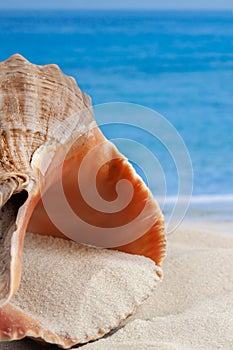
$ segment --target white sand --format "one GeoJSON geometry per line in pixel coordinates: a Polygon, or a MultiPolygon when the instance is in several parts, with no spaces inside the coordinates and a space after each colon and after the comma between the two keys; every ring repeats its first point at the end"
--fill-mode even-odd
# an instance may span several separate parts
{"type": "MultiPolygon", "coordinates": [[[[160,280],[161,269],[156,266],[153,261],[145,257],[104,249],[98,249],[80,245],[70,241],[52,237],[27,233],[25,241],[23,264],[23,270],[20,289],[9,303],[33,319],[39,321],[46,335],[40,333],[41,338],[52,341],[47,331],[64,338],[58,344],[69,346],[66,342],[66,338],[71,338],[74,344],[85,343],[89,340],[95,340],[118,326],[122,320],[133,314],[138,306],[150,296],[160,280]]],[[[32,334],[33,327],[28,327],[28,333],[32,334]]]]}
{"type": "MultiPolygon", "coordinates": [[[[136,314],[127,321],[126,325],[108,337],[80,347],[86,350],[92,349],[101,350],[144,350],[148,349],[169,350],[211,350],[215,349],[228,350],[233,350],[233,236],[224,236],[224,224],[218,226],[218,232],[210,232],[214,230],[209,225],[208,232],[197,229],[190,229],[190,223],[168,237],[168,255],[163,266],[164,274],[164,280],[155,291],[153,295],[141,306],[136,314]]],[[[5,348],[2,343],[0,350],[28,349],[26,342],[22,341],[17,344],[13,342],[12,347],[5,348]]],[[[30,350],[34,349],[30,342],[30,350]]],[[[35,350],[39,348],[35,346],[35,350]]]]}
{"type": "Polygon", "coordinates": [[[226,237],[221,234],[188,229],[183,227],[168,238],[169,246],[168,255],[164,265],[164,281],[149,299],[143,304],[135,315],[129,319],[126,325],[110,337],[84,346],[85,350],[94,349],[103,350],[115,349],[140,350],[148,349],[171,350],[177,349],[182,350],[190,349],[205,350],[219,349],[224,350],[233,350],[233,237],[226,237]]]}

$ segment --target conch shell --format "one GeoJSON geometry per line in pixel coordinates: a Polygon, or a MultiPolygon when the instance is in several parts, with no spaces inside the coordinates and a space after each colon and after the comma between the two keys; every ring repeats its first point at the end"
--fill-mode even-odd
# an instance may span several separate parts
{"type": "MultiPolygon", "coordinates": [[[[41,198],[44,193],[55,186],[59,179],[58,169],[62,166],[62,182],[66,196],[74,212],[87,221],[93,226],[106,228],[111,227],[125,226],[125,235],[129,235],[132,230],[132,226],[127,230],[127,223],[139,214],[147,202],[147,207],[140,221],[154,220],[152,224],[145,234],[133,242],[115,248],[133,254],[143,255],[152,259],[160,266],[165,253],[165,239],[163,229],[163,216],[157,204],[146,186],[123,155],[116,148],[111,142],[107,141],[94,121],[90,98],[80,90],[74,79],[63,74],[57,65],[40,66],[32,64],[20,55],[16,54],[0,64],[0,223],[0,305],[6,304],[19,288],[21,276],[21,269],[24,238],[27,227],[32,232],[56,236],[65,238],[63,234],[52,222],[46,212],[41,198]],[[117,213],[103,213],[92,208],[84,201],[81,193],[77,187],[77,171],[82,161],[93,149],[98,150],[89,157],[86,178],[87,189],[91,170],[100,159],[103,165],[105,158],[107,163],[100,169],[96,180],[98,191],[105,200],[111,202],[117,198],[116,185],[121,179],[126,179],[132,184],[134,192],[130,204],[123,210],[117,213]],[[68,149],[67,153],[63,152],[68,149]]],[[[139,229],[136,223],[134,229],[139,229]]]]}

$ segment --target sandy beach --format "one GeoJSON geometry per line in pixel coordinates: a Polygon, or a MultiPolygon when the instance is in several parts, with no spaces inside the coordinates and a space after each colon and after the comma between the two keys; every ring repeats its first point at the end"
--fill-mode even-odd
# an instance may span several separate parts
{"type": "Polygon", "coordinates": [[[0,350],[59,350],[58,345],[81,350],[233,350],[233,217],[232,116],[233,46],[232,3],[226,0],[164,1],[139,0],[97,1],[44,1],[0,1],[0,215],[0,340],[0,350]],[[167,236],[167,246],[165,250],[164,223],[169,232],[183,218],[181,225],[167,236]],[[118,247],[122,252],[100,249],[94,247],[118,247]],[[47,236],[67,236],[69,241],[47,236]],[[32,238],[33,233],[46,234],[32,238]],[[151,197],[157,200],[161,211],[151,197]],[[74,242],[90,245],[86,247],[74,242]]]}
{"type": "MultiPolygon", "coordinates": [[[[209,226],[208,230],[198,229],[196,224],[194,229],[190,228],[190,223],[184,223],[180,229],[168,237],[168,251],[166,260],[164,264],[164,280],[151,297],[141,306],[136,314],[128,320],[126,325],[111,336],[94,343],[86,345],[84,349],[164,349],[168,350],[179,349],[222,349],[227,350],[233,349],[233,278],[232,274],[233,264],[233,237],[224,236],[224,224],[221,225],[221,229],[209,226]]],[[[225,227],[229,230],[230,222],[225,227]]],[[[202,226],[208,226],[204,222],[202,226]]]]}
{"type": "MultiPolygon", "coordinates": [[[[221,224],[216,227],[207,222],[200,225],[185,221],[179,229],[168,237],[168,246],[167,257],[163,265],[164,279],[152,295],[121,327],[102,339],[82,346],[85,350],[94,349],[98,350],[121,349],[157,349],[161,350],[188,349],[197,350],[204,349],[208,350],[219,349],[229,350],[233,348],[233,261],[233,238],[228,234],[233,227],[233,223],[221,224]]],[[[4,343],[0,344],[0,350],[26,349],[41,349],[42,346],[31,341],[27,340],[13,343],[4,343]]],[[[49,346],[49,350],[57,347],[49,346]]]]}

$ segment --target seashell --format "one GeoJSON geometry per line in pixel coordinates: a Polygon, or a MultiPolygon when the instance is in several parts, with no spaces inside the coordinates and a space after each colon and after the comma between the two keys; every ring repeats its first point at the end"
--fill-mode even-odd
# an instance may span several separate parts
{"type": "Polygon", "coordinates": [[[30,234],[26,234],[23,264],[22,282],[19,290],[7,305],[3,306],[0,310],[0,339],[5,340],[12,340],[21,339],[27,336],[42,339],[49,343],[54,343],[64,348],[98,339],[119,325],[121,321],[134,312],[137,307],[149,296],[160,281],[161,271],[151,260],[142,256],[131,255],[116,251],[87,247],[59,238],[30,234]],[[65,299],[60,298],[65,295],[65,299]]]}
{"type": "MultiPolygon", "coordinates": [[[[30,63],[20,55],[15,55],[0,64],[0,231],[0,304],[8,309],[9,302],[19,288],[21,277],[22,258],[25,234],[26,230],[37,233],[67,238],[54,224],[49,217],[42,200],[44,194],[48,196],[57,206],[56,197],[56,187],[61,177],[65,193],[70,205],[75,213],[90,224],[84,233],[88,238],[86,243],[93,244],[95,238],[87,231],[90,226],[109,228],[117,228],[121,226],[125,236],[130,238],[133,230],[137,231],[146,223],[152,223],[143,236],[127,244],[117,246],[116,249],[128,253],[147,256],[155,261],[156,265],[160,266],[165,254],[165,239],[163,225],[163,216],[156,202],[146,186],[123,155],[116,148],[111,142],[107,141],[94,121],[90,98],[80,90],[74,79],[63,74],[59,68],[55,65],[38,66],[30,63]],[[123,210],[116,213],[107,213],[93,209],[83,200],[82,194],[77,185],[77,170],[81,168],[82,161],[87,158],[88,162],[84,179],[84,186],[88,190],[91,171],[101,161],[103,165],[99,171],[96,180],[97,187],[102,197],[111,203],[117,198],[116,187],[120,180],[125,179],[132,183],[133,195],[130,204],[123,210]],[[127,223],[137,217],[133,226],[127,227],[127,223]],[[62,165],[62,175],[58,172],[62,165]]],[[[76,226],[77,232],[81,228],[76,226]]]]}

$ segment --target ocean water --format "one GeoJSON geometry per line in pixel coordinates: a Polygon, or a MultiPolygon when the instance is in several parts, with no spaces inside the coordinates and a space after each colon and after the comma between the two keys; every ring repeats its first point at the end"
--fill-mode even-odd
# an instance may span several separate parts
{"type": "MultiPolygon", "coordinates": [[[[207,210],[211,211],[211,203],[221,203],[221,209],[226,204],[231,217],[233,186],[233,18],[231,12],[217,11],[213,12],[207,11],[74,11],[0,11],[0,60],[4,60],[15,52],[21,53],[29,60],[38,64],[57,63],[65,73],[75,77],[80,87],[91,96],[94,104],[114,102],[127,102],[141,105],[156,110],[171,122],[183,138],[192,159],[194,178],[193,188],[194,202],[208,203],[207,210]]],[[[176,169],[165,150],[152,139],[148,142],[148,135],[129,132],[125,127],[120,128],[105,128],[104,132],[110,137],[129,137],[147,146],[158,158],[166,178],[168,196],[174,196],[177,192],[178,183],[176,169]]],[[[154,174],[155,183],[150,185],[156,194],[156,174],[154,174]]]]}

